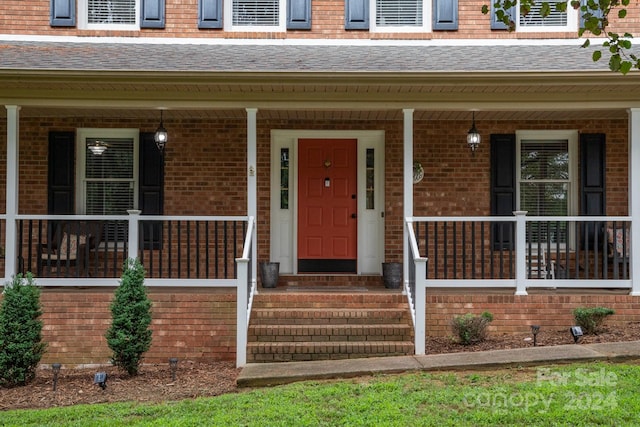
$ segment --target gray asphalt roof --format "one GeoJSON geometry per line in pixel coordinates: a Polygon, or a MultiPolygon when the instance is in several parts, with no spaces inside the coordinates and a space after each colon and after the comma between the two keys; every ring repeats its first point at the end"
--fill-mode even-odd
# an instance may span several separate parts
{"type": "Polygon", "coordinates": [[[227,72],[435,72],[562,71],[607,71],[607,58],[595,63],[591,60],[592,48],[585,49],[575,45],[541,46],[524,45],[514,46],[373,46],[369,45],[331,46],[303,45],[183,44],[43,42],[0,41],[0,70],[64,70],[113,71],[227,72]]]}

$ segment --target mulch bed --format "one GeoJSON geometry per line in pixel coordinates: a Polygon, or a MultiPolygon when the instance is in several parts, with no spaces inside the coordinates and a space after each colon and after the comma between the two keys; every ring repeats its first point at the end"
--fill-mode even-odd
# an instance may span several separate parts
{"type": "MultiPolygon", "coordinates": [[[[62,369],[58,377],[55,391],[53,391],[53,372],[49,369],[38,370],[36,379],[26,386],[13,388],[0,388],[0,410],[31,408],[43,408],[84,404],[130,401],[150,403],[215,396],[220,394],[237,392],[236,380],[240,371],[233,362],[199,363],[181,360],[178,364],[175,382],[168,364],[154,365],[143,365],[138,376],[131,377],[112,367],[96,369],[62,369]],[[94,374],[99,371],[105,371],[108,376],[106,389],[102,390],[98,385],[93,384],[94,374]]],[[[433,354],[531,347],[533,342],[531,333],[508,335],[490,335],[487,340],[481,343],[463,346],[456,342],[451,338],[428,338],[426,344],[428,354],[433,354]]],[[[630,323],[624,327],[612,328],[604,328],[598,335],[584,336],[580,342],[584,344],[595,343],[640,340],[640,323],[630,323]]],[[[537,336],[537,346],[547,346],[573,344],[573,339],[568,330],[549,330],[542,328],[537,336]]]]}

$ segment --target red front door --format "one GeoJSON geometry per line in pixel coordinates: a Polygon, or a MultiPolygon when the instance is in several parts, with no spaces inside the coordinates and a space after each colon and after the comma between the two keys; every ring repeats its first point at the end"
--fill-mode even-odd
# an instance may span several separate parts
{"type": "Polygon", "coordinates": [[[298,146],[299,150],[298,161],[298,272],[356,272],[357,246],[357,139],[300,139],[298,146]]]}

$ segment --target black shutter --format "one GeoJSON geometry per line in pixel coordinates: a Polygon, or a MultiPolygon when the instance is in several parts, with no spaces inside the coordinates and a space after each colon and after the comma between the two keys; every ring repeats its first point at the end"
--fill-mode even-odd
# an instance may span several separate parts
{"type": "Polygon", "coordinates": [[[75,0],[50,0],[50,26],[57,27],[74,27],[76,23],[75,0]]]}
{"type": "Polygon", "coordinates": [[[458,0],[434,0],[433,5],[433,30],[458,30],[458,0]]]}
{"type": "MultiPolygon", "coordinates": [[[[515,134],[492,134],[490,141],[490,166],[491,170],[490,177],[491,193],[490,197],[491,201],[490,212],[492,216],[512,216],[516,208],[516,153],[515,134]]],[[[495,223],[492,227],[492,241],[496,250],[513,248],[514,223],[495,223]]]]}
{"type": "MultiPolygon", "coordinates": [[[[499,20],[496,16],[496,11],[504,9],[496,9],[494,5],[495,1],[491,1],[490,14],[491,24],[490,28],[493,30],[507,30],[510,28],[505,23],[499,20]]],[[[519,18],[517,6],[515,5],[504,12],[509,16],[510,20],[514,21],[519,18]]]]}
{"type": "Polygon", "coordinates": [[[198,28],[203,29],[218,29],[223,27],[222,8],[222,0],[198,0],[198,28]]]}
{"type": "Polygon", "coordinates": [[[165,28],[165,0],[141,0],[141,11],[140,28],[165,28]]]}
{"type": "Polygon", "coordinates": [[[307,30],[311,29],[311,0],[288,0],[287,5],[287,29],[300,29],[307,30]]]}
{"type": "Polygon", "coordinates": [[[350,30],[369,30],[369,0],[345,0],[345,29],[350,30]]]}
{"type": "MultiPolygon", "coordinates": [[[[157,147],[154,140],[154,133],[140,133],[140,140],[139,171],[139,198],[138,209],[140,209],[142,215],[163,215],[164,193],[164,157],[157,147]]],[[[160,249],[162,242],[162,222],[147,223],[142,227],[143,235],[143,249],[160,249]]]]}
{"type": "Polygon", "coordinates": [[[48,157],[48,214],[55,215],[70,215],[75,213],[75,193],[74,189],[75,179],[74,173],[75,169],[75,136],[74,132],[49,132],[48,157]]]}
{"type": "MultiPolygon", "coordinates": [[[[606,139],[606,134],[580,134],[580,193],[581,215],[588,216],[606,216],[605,178],[606,174],[606,149],[605,145],[606,139]]],[[[604,223],[584,223],[582,245],[583,248],[593,248],[596,242],[595,237],[596,232],[598,233],[597,240],[599,247],[604,241],[604,223]]]]}

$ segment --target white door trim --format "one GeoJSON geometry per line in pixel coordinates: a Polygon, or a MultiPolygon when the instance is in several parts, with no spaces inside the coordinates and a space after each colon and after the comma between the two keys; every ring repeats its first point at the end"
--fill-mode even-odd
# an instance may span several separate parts
{"type": "Polygon", "coordinates": [[[280,272],[286,274],[297,274],[297,199],[297,173],[298,139],[327,138],[351,138],[357,140],[358,160],[357,182],[358,194],[358,251],[357,274],[381,274],[381,262],[384,258],[384,203],[385,188],[384,167],[384,131],[320,130],[271,130],[271,183],[270,210],[271,216],[270,239],[270,261],[280,262],[280,272]],[[366,149],[375,149],[374,199],[375,203],[374,209],[366,209],[366,149]],[[288,209],[281,209],[280,174],[280,157],[283,149],[289,149],[289,192],[288,209]]]}

